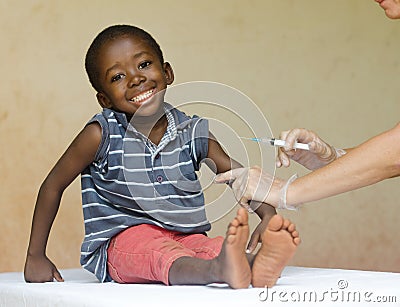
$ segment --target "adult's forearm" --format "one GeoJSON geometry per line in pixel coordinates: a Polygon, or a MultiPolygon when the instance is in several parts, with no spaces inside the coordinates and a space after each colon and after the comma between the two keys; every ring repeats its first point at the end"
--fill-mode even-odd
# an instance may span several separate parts
{"type": "Polygon", "coordinates": [[[381,134],[350,150],[347,154],[326,166],[294,181],[289,187],[287,193],[287,204],[298,204],[317,200],[353,190],[376,183],[382,180],[400,175],[400,124],[394,128],[381,134]]]}

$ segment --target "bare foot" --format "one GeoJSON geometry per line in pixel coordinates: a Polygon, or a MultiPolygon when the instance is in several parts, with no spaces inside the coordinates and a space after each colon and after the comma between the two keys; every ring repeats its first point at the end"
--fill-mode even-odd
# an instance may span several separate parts
{"type": "Polygon", "coordinates": [[[282,271],[295,252],[297,247],[300,243],[300,238],[298,233],[295,228],[295,225],[288,220],[279,215],[275,215],[270,220],[265,231],[262,236],[262,245],[255,257],[252,269],[252,283],[253,287],[270,287],[274,286],[282,271]]]}
{"type": "Polygon", "coordinates": [[[229,284],[230,288],[248,288],[251,281],[251,270],[245,252],[247,242],[249,236],[248,213],[244,208],[240,208],[238,211],[236,216],[228,227],[225,240],[220,254],[217,258],[219,265],[220,273],[223,281],[229,284]]]}

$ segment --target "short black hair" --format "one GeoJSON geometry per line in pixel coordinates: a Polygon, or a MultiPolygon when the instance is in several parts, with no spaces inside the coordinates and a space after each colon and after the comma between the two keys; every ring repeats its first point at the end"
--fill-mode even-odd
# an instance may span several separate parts
{"type": "Polygon", "coordinates": [[[113,25],[101,31],[95,38],[91,44],[86,54],[85,61],[85,68],[90,82],[93,87],[97,92],[101,92],[101,88],[98,81],[98,77],[97,60],[101,47],[106,43],[113,40],[118,39],[124,36],[135,36],[140,38],[144,40],[150,47],[154,49],[162,65],[164,62],[163,54],[159,45],[153,37],[149,33],[142,29],[135,26],[129,25],[113,25]]]}

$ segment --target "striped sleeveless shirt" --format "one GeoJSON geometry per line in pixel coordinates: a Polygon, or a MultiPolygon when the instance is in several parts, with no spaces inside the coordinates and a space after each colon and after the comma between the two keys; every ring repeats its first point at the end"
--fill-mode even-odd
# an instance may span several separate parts
{"type": "Polygon", "coordinates": [[[82,200],[85,230],[85,236],[81,248],[81,265],[94,274],[102,282],[112,280],[107,273],[107,247],[111,238],[129,227],[141,224],[149,224],[184,233],[201,233],[210,229],[210,224],[206,217],[203,193],[195,171],[199,170],[201,161],[207,157],[208,149],[208,121],[195,116],[190,117],[165,102],[164,108],[168,123],[166,132],[157,146],[129,124],[124,114],[107,108],[95,115],[88,123],[99,123],[102,129],[102,139],[93,162],[81,173],[82,200]]]}

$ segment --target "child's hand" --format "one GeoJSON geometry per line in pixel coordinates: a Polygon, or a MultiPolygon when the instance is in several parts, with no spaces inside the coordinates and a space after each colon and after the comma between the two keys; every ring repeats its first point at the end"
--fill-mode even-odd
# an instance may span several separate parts
{"type": "Polygon", "coordinates": [[[246,253],[252,253],[256,248],[258,244],[258,243],[262,243],[262,235],[266,229],[269,221],[270,219],[269,215],[268,217],[262,219],[255,229],[252,234],[249,242],[247,248],[246,253]]]}
{"type": "Polygon", "coordinates": [[[24,277],[26,282],[50,282],[54,281],[62,282],[64,281],[61,275],[54,264],[45,256],[33,256],[27,255],[24,271],[24,277]]]}

